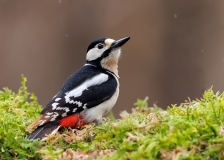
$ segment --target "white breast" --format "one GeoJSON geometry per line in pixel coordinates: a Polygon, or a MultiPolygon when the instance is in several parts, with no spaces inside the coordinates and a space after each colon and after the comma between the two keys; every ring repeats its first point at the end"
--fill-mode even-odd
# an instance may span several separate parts
{"type": "Polygon", "coordinates": [[[105,101],[99,105],[89,109],[84,110],[81,114],[84,118],[84,122],[86,123],[90,123],[94,121],[100,122],[103,116],[107,114],[112,109],[116,102],[118,98],[119,94],[119,83],[117,80],[118,84],[117,88],[114,94],[109,100],[105,101]]]}

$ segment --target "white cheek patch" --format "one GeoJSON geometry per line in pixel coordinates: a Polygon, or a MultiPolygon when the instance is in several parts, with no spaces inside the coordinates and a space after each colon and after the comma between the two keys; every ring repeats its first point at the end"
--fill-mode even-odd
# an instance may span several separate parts
{"type": "Polygon", "coordinates": [[[106,50],[111,46],[109,45],[108,47],[106,43],[106,46],[103,48],[102,49],[94,48],[88,51],[87,55],[86,56],[86,60],[91,61],[96,59],[100,57],[101,57],[105,50],[106,50]]]}
{"type": "Polygon", "coordinates": [[[101,56],[105,50],[104,49],[92,48],[94,49],[89,50],[86,57],[87,60],[90,61],[97,59],[97,58],[101,57],[101,56]]]}

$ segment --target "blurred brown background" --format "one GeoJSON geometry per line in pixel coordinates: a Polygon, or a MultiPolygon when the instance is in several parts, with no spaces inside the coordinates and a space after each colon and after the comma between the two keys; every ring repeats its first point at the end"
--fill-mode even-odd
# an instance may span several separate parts
{"type": "Polygon", "coordinates": [[[121,89],[119,100],[113,110],[117,113],[125,109],[130,110],[137,98],[150,97],[150,104],[158,101],[158,105],[165,108],[172,103],[179,104],[189,97],[193,99],[201,96],[204,90],[212,86],[217,91],[224,91],[224,76],[223,72],[224,68],[224,1],[220,0],[215,1],[211,0],[178,0],[168,1],[164,0],[138,1],[134,0],[118,1],[120,0],[106,1],[101,0],[93,1],[57,0],[39,0],[34,1],[20,0],[14,1],[4,0],[0,0],[0,88],[7,86],[15,91],[19,88],[22,73],[29,79],[27,84],[29,92],[34,92],[38,97],[40,104],[44,106],[57,92],[65,80],[75,71],[85,63],[85,59],[86,49],[90,42],[101,37],[109,37],[115,39],[122,38],[129,35],[131,39],[123,48],[123,54],[119,66],[121,89]]]}

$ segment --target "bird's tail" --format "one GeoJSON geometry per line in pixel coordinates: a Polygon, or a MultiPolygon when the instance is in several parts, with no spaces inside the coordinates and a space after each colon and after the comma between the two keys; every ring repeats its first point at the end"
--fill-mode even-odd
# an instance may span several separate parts
{"type": "Polygon", "coordinates": [[[55,122],[51,122],[38,127],[38,128],[35,129],[28,137],[28,139],[42,139],[48,135],[53,134],[55,134],[58,130],[60,128],[60,124],[58,122],[54,121],[55,122]]]}

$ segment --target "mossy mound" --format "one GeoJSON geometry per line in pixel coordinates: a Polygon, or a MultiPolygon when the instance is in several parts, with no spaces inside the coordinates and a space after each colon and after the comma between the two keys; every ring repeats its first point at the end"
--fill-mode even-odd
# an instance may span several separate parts
{"type": "Polygon", "coordinates": [[[147,99],[137,101],[136,107],[132,109],[132,113],[121,112],[121,119],[117,120],[110,118],[105,118],[102,124],[98,126],[88,125],[80,129],[65,129],[53,136],[49,136],[46,141],[39,141],[37,140],[31,141],[26,138],[28,134],[24,129],[30,124],[40,115],[41,109],[34,94],[28,93],[25,85],[26,79],[22,75],[22,85],[17,94],[6,88],[4,88],[0,93],[0,159],[47,159],[51,160],[56,159],[116,159],[160,159],[164,160],[173,159],[224,159],[224,94],[214,93],[212,89],[205,91],[203,98],[191,101],[191,100],[186,101],[179,106],[175,105],[171,106],[165,111],[155,106],[148,108],[147,99]]]}

